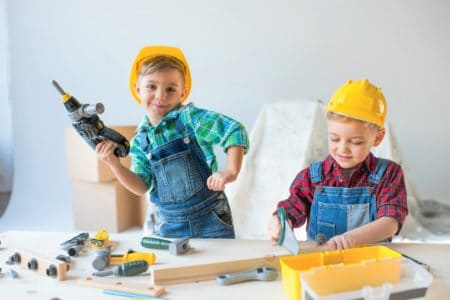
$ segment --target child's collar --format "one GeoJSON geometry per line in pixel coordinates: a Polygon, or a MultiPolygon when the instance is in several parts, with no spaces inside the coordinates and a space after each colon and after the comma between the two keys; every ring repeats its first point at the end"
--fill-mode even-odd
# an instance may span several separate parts
{"type": "MultiPolygon", "coordinates": [[[[374,172],[376,168],[376,164],[377,160],[375,156],[370,152],[364,161],[359,164],[355,169],[355,170],[360,168],[361,166],[365,166],[366,169],[370,172],[374,172]]],[[[334,168],[338,168],[342,170],[342,168],[335,160],[331,155],[328,155],[326,159],[327,161],[328,159],[328,164],[329,168],[325,168],[323,169],[324,175],[330,172],[334,168]]]]}
{"type": "Polygon", "coordinates": [[[170,119],[174,119],[178,118],[179,115],[184,109],[193,104],[192,102],[188,103],[189,104],[184,105],[181,103],[180,103],[164,116],[161,120],[162,121],[166,121],[170,119]]]}
{"type": "Polygon", "coordinates": [[[177,119],[179,115],[183,110],[189,106],[193,105],[193,102],[187,103],[189,104],[184,105],[180,103],[170,111],[162,118],[158,124],[154,126],[151,124],[149,119],[147,115],[144,115],[144,119],[143,120],[138,126],[136,130],[136,132],[143,131],[143,130],[147,131],[148,128],[154,128],[158,127],[160,123],[170,120],[177,119]]]}

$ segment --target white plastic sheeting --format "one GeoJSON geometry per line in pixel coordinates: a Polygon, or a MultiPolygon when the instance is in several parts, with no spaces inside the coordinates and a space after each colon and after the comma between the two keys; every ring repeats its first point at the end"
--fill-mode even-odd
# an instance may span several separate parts
{"type": "MultiPolygon", "coordinates": [[[[245,156],[241,172],[236,182],[228,186],[226,191],[231,205],[238,238],[268,239],[268,224],[278,202],[287,198],[289,194],[289,188],[297,173],[311,162],[324,159],[328,153],[326,121],[323,106],[319,101],[301,101],[278,102],[265,105],[261,111],[250,134],[250,152],[245,156]]],[[[388,125],[383,143],[372,150],[374,155],[392,160],[400,164],[404,170],[407,188],[410,213],[403,227],[401,234],[402,238],[427,240],[439,238],[423,228],[416,219],[421,218],[417,197],[408,171],[398,149],[396,141],[391,129],[388,125]]],[[[305,226],[296,230],[296,234],[299,239],[306,239],[305,226]]]]}

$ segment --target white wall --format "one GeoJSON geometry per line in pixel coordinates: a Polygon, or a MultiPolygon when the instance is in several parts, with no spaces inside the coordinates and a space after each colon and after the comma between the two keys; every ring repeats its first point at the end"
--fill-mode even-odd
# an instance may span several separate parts
{"type": "Polygon", "coordinates": [[[8,28],[8,18],[6,10],[6,0],[0,0],[0,193],[10,192],[12,188],[13,162],[12,155],[12,136],[11,105],[9,99],[9,77],[8,28]]]}
{"type": "Polygon", "coordinates": [[[421,196],[448,201],[450,171],[447,155],[450,151],[449,124],[446,119],[450,112],[449,96],[446,88],[450,77],[450,32],[450,1],[388,0],[367,1],[351,0],[323,1],[283,0],[214,1],[202,0],[167,1],[71,0],[52,1],[10,0],[8,12],[10,33],[11,93],[13,112],[15,181],[10,209],[15,216],[7,216],[0,226],[27,228],[32,224],[37,228],[71,228],[71,188],[66,172],[64,130],[70,123],[59,98],[49,81],[56,79],[71,93],[83,101],[91,102],[102,100],[107,108],[102,120],[107,124],[135,124],[140,120],[142,112],[128,93],[128,77],[130,64],[140,47],[151,44],[169,44],[181,47],[190,61],[193,78],[192,100],[199,106],[223,112],[243,121],[250,130],[262,104],[279,100],[313,98],[328,99],[334,90],[348,79],[359,79],[366,76],[376,84],[382,86],[389,103],[389,114],[401,148],[421,196]]]}

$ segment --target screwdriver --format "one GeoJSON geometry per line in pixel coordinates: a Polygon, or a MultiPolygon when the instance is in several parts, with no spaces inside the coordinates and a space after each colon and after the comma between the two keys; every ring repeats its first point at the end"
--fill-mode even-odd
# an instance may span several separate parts
{"type": "Polygon", "coordinates": [[[140,260],[136,261],[133,261],[125,263],[108,270],[99,271],[92,274],[94,276],[101,276],[101,277],[110,275],[119,276],[130,276],[137,275],[141,273],[146,272],[148,268],[148,263],[144,260],[140,260]]]}
{"type": "Polygon", "coordinates": [[[141,245],[146,248],[157,249],[165,250],[169,249],[169,246],[172,241],[159,238],[151,237],[143,237],[141,240],[141,245]]]}
{"type": "Polygon", "coordinates": [[[159,249],[163,250],[168,249],[171,254],[176,255],[182,254],[186,252],[190,249],[189,240],[188,236],[173,241],[152,237],[143,237],[141,240],[141,245],[146,248],[159,249]]]}

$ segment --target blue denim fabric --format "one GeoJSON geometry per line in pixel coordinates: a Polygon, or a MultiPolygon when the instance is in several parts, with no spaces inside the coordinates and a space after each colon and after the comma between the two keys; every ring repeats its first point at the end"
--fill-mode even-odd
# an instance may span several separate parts
{"type": "Polygon", "coordinates": [[[140,134],[142,148],[147,154],[152,171],[155,177],[155,187],[151,193],[150,200],[157,208],[158,222],[155,229],[155,234],[164,237],[175,238],[188,236],[192,237],[215,238],[234,238],[235,236],[230,207],[224,193],[209,190],[206,184],[207,178],[211,175],[211,171],[205,160],[204,155],[193,134],[186,129],[181,120],[177,119],[176,126],[181,138],[166,143],[148,153],[148,144],[147,131],[140,134]]]}
{"type": "MultiPolygon", "coordinates": [[[[311,240],[316,240],[319,235],[324,235],[328,241],[331,238],[368,223],[376,219],[377,210],[376,205],[375,188],[380,181],[388,164],[388,160],[377,158],[377,163],[375,171],[370,174],[369,178],[370,186],[366,187],[351,188],[322,186],[318,185],[315,190],[310,216],[307,238],[311,240]]],[[[314,183],[319,183],[323,181],[322,168],[322,161],[311,163],[310,167],[311,181],[314,183]]]]}

